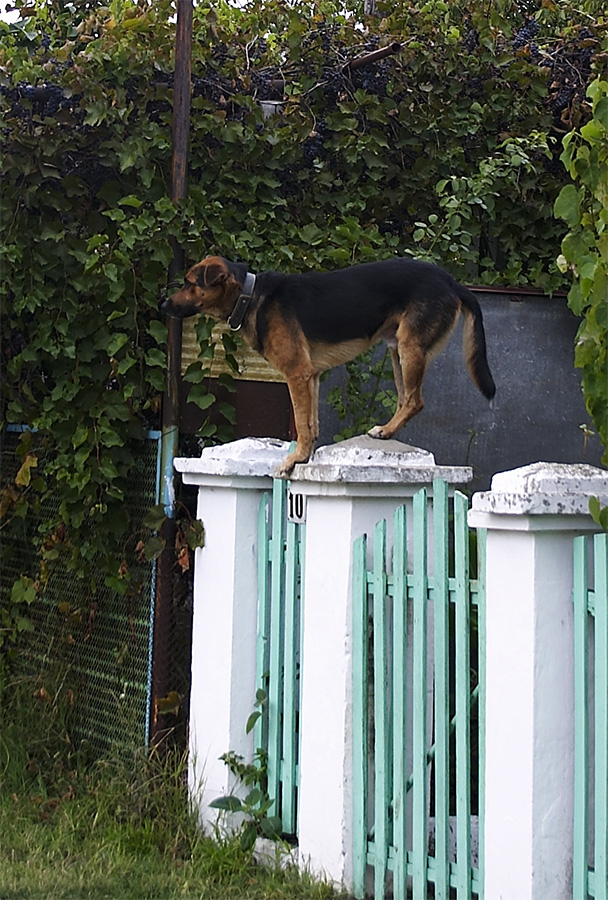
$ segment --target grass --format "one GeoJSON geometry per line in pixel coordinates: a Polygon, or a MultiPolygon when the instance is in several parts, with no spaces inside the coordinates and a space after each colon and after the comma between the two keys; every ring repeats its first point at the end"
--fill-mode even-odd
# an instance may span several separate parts
{"type": "Polygon", "coordinates": [[[58,699],[48,695],[34,699],[32,686],[22,686],[9,692],[10,700],[2,705],[2,728],[0,732],[0,900],[135,900],[189,898],[200,900],[257,900],[279,898],[310,900],[338,897],[331,886],[291,867],[261,866],[239,846],[239,840],[218,831],[213,837],[202,835],[188,806],[186,787],[186,759],[176,748],[148,753],[136,750],[110,758],[92,760],[85,752],[75,750],[65,728],[65,710],[58,699]]]}

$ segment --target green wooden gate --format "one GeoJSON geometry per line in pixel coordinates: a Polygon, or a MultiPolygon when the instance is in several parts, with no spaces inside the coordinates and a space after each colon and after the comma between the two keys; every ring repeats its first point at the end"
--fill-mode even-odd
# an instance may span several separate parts
{"type": "Polygon", "coordinates": [[[396,900],[426,900],[432,883],[435,898],[468,897],[481,894],[482,855],[480,846],[473,865],[472,840],[484,832],[479,821],[483,811],[483,644],[483,585],[485,533],[480,533],[476,549],[478,578],[470,578],[471,537],[467,524],[468,500],[458,492],[450,503],[446,483],[435,480],[431,497],[425,488],[414,497],[411,531],[405,506],[396,511],[393,523],[392,555],[388,548],[386,520],[378,523],[371,543],[364,534],[354,545],[354,667],[355,837],[354,874],[356,898],[365,898],[368,865],[373,868],[374,898],[381,900],[391,891],[396,900]],[[471,825],[477,819],[477,835],[471,825]],[[368,548],[372,562],[368,567],[368,548]]]}
{"type": "MultiPolygon", "coordinates": [[[[367,567],[368,537],[359,538],[353,549],[354,620],[353,625],[353,713],[356,897],[364,897],[368,866],[373,866],[375,900],[391,892],[397,900],[427,898],[429,883],[434,884],[435,898],[448,898],[455,887],[458,899],[481,895],[481,848],[474,854],[471,845],[478,833],[472,827],[483,811],[483,579],[470,577],[470,565],[484,573],[485,533],[480,532],[476,545],[467,526],[468,498],[458,493],[449,501],[447,484],[436,480],[432,493],[432,515],[429,519],[430,491],[422,490],[415,496],[411,523],[405,505],[396,511],[393,527],[392,566],[385,520],[377,524],[373,539],[373,568],[367,567]]],[[[290,483],[275,479],[272,493],[262,496],[258,525],[258,615],[257,680],[266,700],[255,728],[256,746],[266,750],[268,761],[268,794],[277,800],[272,813],[282,817],[284,833],[296,836],[299,762],[300,627],[305,525],[289,519],[290,483]]]]}
{"type": "Polygon", "coordinates": [[[574,540],[574,592],[575,692],[575,803],[573,881],[573,900],[585,900],[589,896],[599,900],[608,900],[608,534],[595,534],[592,544],[589,537],[583,536],[574,540]]]}

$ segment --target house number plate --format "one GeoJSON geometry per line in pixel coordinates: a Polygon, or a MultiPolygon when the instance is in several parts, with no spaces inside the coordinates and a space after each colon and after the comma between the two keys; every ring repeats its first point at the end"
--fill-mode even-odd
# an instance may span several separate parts
{"type": "Polygon", "coordinates": [[[287,520],[296,523],[304,523],[306,520],[306,501],[303,494],[294,492],[289,489],[287,496],[287,520]]]}

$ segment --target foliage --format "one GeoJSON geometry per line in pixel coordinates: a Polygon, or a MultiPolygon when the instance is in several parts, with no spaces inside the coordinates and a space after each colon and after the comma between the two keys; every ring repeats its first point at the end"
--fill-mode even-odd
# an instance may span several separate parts
{"type": "Polygon", "coordinates": [[[593,519],[603,530],[608,532],[608,506],[602,507],[598,498],[593,496],[589,500],[589,510],[593,519]]]}
{"type": "MultiPolygon", "coordinates": [[[[122,501],[145,428],[157,425],[164,381],[166,328],[157,310],[174,242],[184,247],[189,263],[212,251],[247,260],[251,267],[298,270],[410,253],[440,260],[457,275],[488,283],[505,280],[552,290],[564,282],[553,258],[560,227],[551,212],[565,175],[557,160],[556,137],[588,118],[585,88],[606,56],[606,23],[600,3],[441,2],[387,4],[380,18],[364,17],[355,1],[282,4],[257,0],[236,9],[226,2],[195,6],[189,199],[174,205],[169,199],[175,5],[169,0],[112,0],[108,3],[16,0],[23,19],[14,25],[0,24],[0,86],[3,198],[1,210],[2,420],[37,429],[39,451],[29,450],[24,436],[22,482],[4,483],[0,503],[4,522],[29,515],[47,494],[59,498],[58,511],[35,536],[40,565],[22,574],[42,591],[49,568],[61,562],[96,590],[93,571],[101,566],[116,589],[127,591],[130,574],[122,550],[133,534],[122,501]],[[397,39],[401,53],[355,66],[354,60],[397,39]]],[[[184,377],[191,385],[190,400],[210,410],[214,395],[205,370],[192,365],[184,377]]],[[[201,431],[206,440],[225,439],[234,413],[226,403],[224,430],[209,418],[201,431]]],[[[11,640],[22,610],[3,599],[11,640]]],[[[212,355],[208,325],[199,324],[203,363],[212,355]]]]}
{"type": "MultiPolygon", "coordinates": [[[[261,748],[257,748],[252,762],[246,763],[241,755],[230,750],[221,757],[233,775],[237,777],[241,785],[247,788],[251,788],[243,798],[233,793],[218,798],[210,803],[210,807],[225,812],[241,814],[244,818],[239,840],[243,851],[251,851],[258,837],[264,837],[275,841],[281,839],[282,829],[282,819],[278,816],[270,816],[269,812],[275,804],[275,799],[268,796],[267,789],[267,753],[261,748]]],[[[249,718],[246,727],[246,732],[250,733],[261,713],[260,709],[256,709],[249,718]]],[[[256,699],[256,708],[265,704],[267,698],[265,690],[258,689],[256,699]]]]}
{"type": "Polygon", "coordinates": [[[563,269],[572,271],[573,282],[568,295],[568,304],[575,314],[583,317],[576,339],[575,364],[582,369],[582,386],[586,404],[606,450],[602,461],[608,465],[608,173],[608,82],[597,77],[589,86],[587,93],[592,105],[592,118],[581,128],[570,131],[564,138],[562,160],[574,182],[563,187],[555,203],[555,214],[566,220],[569,230],[561,245],[562,253],[559,261],[563,269]]]}
{"type": "Polygon", "coordinates": [[[396,395],[393,389],[387,390],[385,386],[391,377],[392,368],[388,348],[381,354],[372,350],[367,351],[355,360],[346,364],[348,378],[344,384],[331,387],[327,395],[328,401],[336,411],[339,421],[345,425],[334,438],[337,440],[343,440],[368,431],[380,420],[391,417],[396,409],[396,395]]]}

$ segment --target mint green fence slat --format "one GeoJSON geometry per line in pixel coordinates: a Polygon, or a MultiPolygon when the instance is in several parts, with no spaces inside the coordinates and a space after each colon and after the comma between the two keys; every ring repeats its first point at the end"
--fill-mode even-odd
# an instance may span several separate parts
{"type": "Polygon", "coordinates": [[[478,880],[477,889],[479,900],[483,900],[483,880],[480,876],[484,873],[485,857],[485,846],[484,842],[485,828],[484,824],[485,808],[485,770],[486,698],[486,568],[487,530],[479,527],[476,532],[477,536],[478,569],[477,584],[477,600],[476,609],[477,613],[478,641],[477,645],[478,659],[477,707],[478,721],[477,737],[478,747],[478,865],[477,870],[478,880]]]}
{"type": "Polygon", "coordinates": [[[589,781],[588,767],[589,749],[589,716],[587,690],[588,680],[588,605],[587,538],[583,536],[574,541],[574,564],[573,575],[575,679],[574,685],[575,701],[575,783],[574,818],[573,877],[573,898],[587,898],[589,805],[588,801],[589,781]]]}
{"type": "Polygon", "coordinates": [[[407,520],[405,507],[400,507],[395,511],[393,525],[393,672],[392,694],[393,702],[392,712],[394,725],[393,734],[393,845],[395,852],[394,881],[394,897],[406,897],[407,851],[407,745],[405,724],[407,720],[407,679],[408,613],[407,576],[407,520]]]}
{"type": "MultiPolygon", "coordinates": [[[[479,767],[472,768],[471,715],[478,713],[478,742],[483,747],[484,712],[483,655],[485,581],[480,573],[476,581],[469,576],[469,532],[467,524],[467,498],[457,494],[453,502],[454,524],[450,526],[447,484],[434,482],[432,499],[433,511],[429,517],[430,492],[421,489],[410,504],[394,514],[392,555],[387,544],[387,525],[383,520],[374,528],[371,571],[367,571],[365,535],[353,547],[353,617],[354,861],[355,898],[365,897],[366,866],[373,866],[375,900],[383,900],[391,888],[387,872],[392,872],[392,896],[401,899],[425,900],[433,889],[437,900],[451,898],[453,889],[464,900],[481,894],[482,871],[471,861],[472,775],[483,777],[483,755],[479,754],[479,767]],[[480,632],[476,684],[472,684],[473,661],[471,631],[475,607],[480,632]],[[455,812],[456,859],[450,849],[450,827],[455,812]],[[369,715],[373,715],[373,742],[368,745],[369,715]],[[454,555],[454,577],[449,576],[449,559],[454,555]],[[434,832],[434,851],[429,848],[430,833],[434,832]]],[[[485,533],[479,535],[478,566],[485,565],[485,533]]],[[[482,784],[478,785],[479,803],[483,802],[482,784]]]]}
{"type": "Polygon", "coordinates": [[[299,704],[297,674],[297,660],[299,656],[299,631],[298,532],[299,528],[294,522],[288,522],[286,528],[286,543],[284,633],[285,646],[283,679],[284,691],[282,734],[283,759],[281,771],[282,789],[282,810],[283,828],[286,833],[294,834],[296,830],[297,749],[296,717],[299,704]]]}
{"type": "Polygon", "coordinates": [[[590,896],[598,900],[608,900],[608,534],[596,534],[592,541],[584,535],[574,540],[574,576],[573,599],[574,604],[575,706],[575,777],[573,871],[573,900],[586,900],[590,896]],[[592,725],[595,738],[589,739],[592,725]],[[590,571],[594,587],[590,590],[590,571]],[[589,562],[592,552],[593,564],[591,570],[589,562]]]}
{"type": "Polygon", "coordinates": [[[357,900],[364,900],[366,892],[366,882],[368,830],[367,817],[368,789],[368,673],[367,663],[368,631],[367,552],[367,537],[364,533],[355,543],[353,547],[353,755],[353,787],[354,869],[353,873],[354,893],[357,900]]]}
{"type": "Polygon", "coordinates": [[[434,617],[435,642],[434,646],[435,662],[435,754],[436,766],[435,789],[435,900],[448,900],[450,892],[449,839],[450,770],[449,764],[450,711],[449,634],[449,568],[448,494],[447,483],[435,482],[433,520],[434,544],[434,617]]]}
{"type": "Polygon", "coordinates": [[[455,571],[456,587],[455,598],[456,664],[456,803],[457,825],[457,860],[464,864],[457,866],[457,899],[468,898],[471,890],[470,843],[470,686],[470,647],[469,642],[470,628],[469,565],[469,534],[467,522],[468,500],[463,494],[456,492],[454,499],[455,571]]]}
{"type": "Polygon", "coordinates": [[[601,534],[594,537],[595,670],[595,836],[594,895],[597,900],[608,900],[608,534],[601,534]]]}
{"type": "Polygon", "coordinates": [[[413,872],[413,893],[421,897],[426,891],[427,845],[427,647],[427,615],[428,611],[427,596],[427,491],[423,489],[414,496],[413,511],[414,517],[413,538],[414,542],[413,559],[414,566],[413,589],[413,673],[412,677],[413,707],[413,733],[412,740],[413,762],[413,812],[412,816],[413,872]]]}
{"type": "Polygon", "coordinates": [[[374,871],[375,893],[379,896],[384,890],[389,842],[388,838],[389,758],[389,740],[386,739],[389,722],[387,704],[387,684],[388,672],[387,649],[387,612],[386,593],[387,589],[386,568],[386,522],[383,520],[375,526],[374,536],[373,580],[372,584],[373,602],[373,651],[375,784],[374,829],[377,860],[374,871]]]}
{"type": "Polygon", "coordinates": [[[285,572],[283,563],[285,523],[285,492],[282,485],[275,485],[272,498],[271,553],[271,577],[269,674],[268,707],[268,795],[278,801],[280,789],[281,733],[282,691],[283,683],[282,675],[283,651],[283,618],[284,614],[283,593],[285,572]]]}

